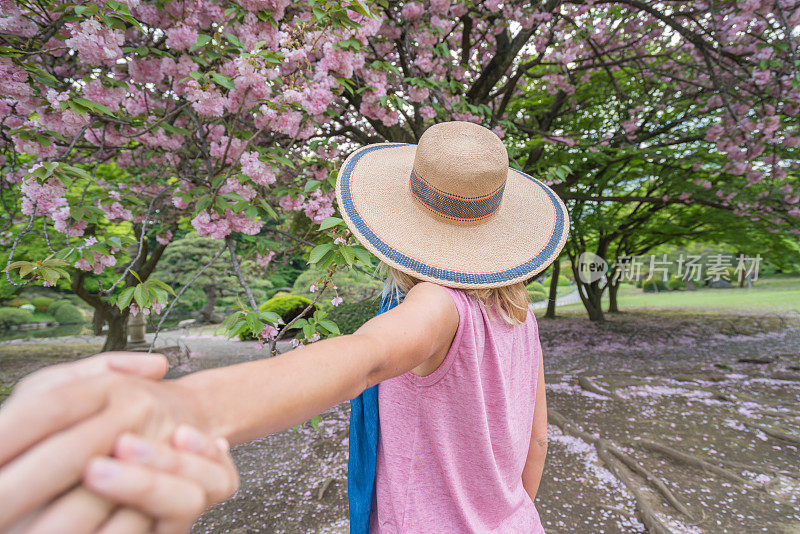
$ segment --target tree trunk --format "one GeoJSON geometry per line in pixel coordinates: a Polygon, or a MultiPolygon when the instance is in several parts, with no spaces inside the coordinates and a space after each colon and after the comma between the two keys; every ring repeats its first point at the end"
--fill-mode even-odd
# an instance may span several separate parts
{"type": "Polygon", "coordinates": [[[216,323],[221,322],[222,318],[214,312],[218,296],[217,287],[213,284],[209,284],[204,287],[206,298],[205,306],[200,311],[201,316],[204,321],[208,323],[216,323]]]}
{"type": "Polygon", "coordinates": [[[107,319],[109,327],[105,343],[103,347],[103,351],[119,350],[123,350],[127,348],[127,323],[129,314],[127,309],[122,312],[116,311],[111,313],[107,319]]]}
{"type": "Polygon", "coordinates": [[[587,284],[583,283],[577,271],[577,266],[572,255],[570,258],[578,292],[584,306],[591,321],[602,322],[605,320],[602,305],[602,298],[604,287],[600,280],[587,284]]]}
{"type": "Polygon", "coordinates": [[[560,261],[558,258],[553,262],[550,282],[548,302],[545,318],[556,318],[556,304],[558,281],[560,274],[560,261]]]}
{"type": "MultiPolygon", "coordinates": [[[[602,305],[603,286],[601,286],[599,280],[588,285],[583,285],[587,295],[587,298],[583,301],[588,315],[591,321],[601,322],[605,320],[602,305]]],[[[580,282],[578,282],[580,292],[580,282]]]]}
{"type": "Polygon", "coordinates": [[[608,285],[609,295],[609,313],[619,313],[618,302],[617,296],[620,285],[619,279],[616,283],[612,283],[609,279],[608,285]]]}
{"type": "Polygon", "coordinates": [[[92,321],[93,335],[98,336],[102,335],[103,327],[106,322],[106,315],[102,309],[94,308],[93,318],[92,321]]]}

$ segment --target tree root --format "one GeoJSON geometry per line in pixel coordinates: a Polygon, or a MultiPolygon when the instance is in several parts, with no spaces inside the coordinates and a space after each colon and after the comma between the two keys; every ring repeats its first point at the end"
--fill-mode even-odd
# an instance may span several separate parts
{"type": "Polygon", "coordinates": [[[745,486],[753,486],[753,483],[743,478],[729,469],[722,468],[694,455],[685,453],[663,444],[647,440],[634,440],[630,444],[640,447],[652,450],[670,458],[676,461],[681,462],[704,471],[713,473],[745,486]]]}
{"type": "Polygon", "coordinates": [[[617,392],[613,390],[608,390],[599,385],[591,378],[581,374],[578,378],[578,384],[585,390],[595,394],[611,398],[620,398],[617,392]]]}
{"type": "Polygon", "coordinates": [[[623,451],[611,441],[593,435],[578,428],[561,414],[551,409],[548,413],[548,419],[565,432],[592,444],[596,447],[598,456],[609,468],[612,472],[626,487],[630,491],[637,503],[637,510],[642,521],[652,534],[671,534],[671,529],[660,520],[647,495],[642,491],[638,482],[628,471],[640,476],[654,487],[657,493],[662,495],[669,505],[694,522],[693,514],[675,496],[666,484],[659,477],[643,466],[635,459],[623,451]]]}
{"type": "Polygon", "coordinates": [[[598,456],[618,479],[624,483],[627,488],[633,495],[636,502],[640,518],[650,534],[673,534],[672,530],[660,520],[655,509],[651,505],[649,500],[645,494],[639,487],[636,481],[632,476],[625,472],[623,465],[604,448],[598,448],[597,452],[598,456]]]}
{"type": "Polygon", "coordinates": [[[317,499],[318,501],[322,501],[324,497],[325,493],[331,484],[334,480],[333,478],[329,478],[323,482],[319,487],[317,494],[317,499]]]}
{"type": "Polygon", "coordinates": [[[796,445],[800,445],[800,436],[788,433],[776,428],[756,423],[744,423],[747,425],[756,428],[760,430],[769,436],[780,440],[792,443],[796,445]]]}

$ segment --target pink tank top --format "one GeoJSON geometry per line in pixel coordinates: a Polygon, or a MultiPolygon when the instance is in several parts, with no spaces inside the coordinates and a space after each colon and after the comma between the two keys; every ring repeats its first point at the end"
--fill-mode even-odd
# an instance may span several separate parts
{"type": "Polygon", "coordinates": [[[453,298],[459,314],[459,324],[450,349],[443,362],[432,374],[422,378],[409,372],[378,384],[378,394],[380,427],[373,508],[370,523],[370,534],[543,533],[537,510],[524,488],[521,478],[530,445],[539,355],[537,322],[532,311],[523,325],[513,326],[494,316],[490,319],[481,302],[456,289],[446,288],[453,298]]]}

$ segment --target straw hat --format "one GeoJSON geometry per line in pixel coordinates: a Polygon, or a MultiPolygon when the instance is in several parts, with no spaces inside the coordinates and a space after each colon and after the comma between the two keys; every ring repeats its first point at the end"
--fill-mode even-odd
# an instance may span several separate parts
{"type": "Polygon", "coordinates": [[[362,147],[348,156],[339,173],[336,189],[340,210],[347,225],[359,241],[382,261],[416,278],[455,288],[483,288],[504,286],[528,279],[546,268],[558,255],[565,243],[569,228],[569,218],[564,204],[550,188],[535,178],[509,167],[506,149],[497,135],[484,127],[468,122],[444,122],[432,126],[423,133],[418,144],[382,143],[362,147]]]}

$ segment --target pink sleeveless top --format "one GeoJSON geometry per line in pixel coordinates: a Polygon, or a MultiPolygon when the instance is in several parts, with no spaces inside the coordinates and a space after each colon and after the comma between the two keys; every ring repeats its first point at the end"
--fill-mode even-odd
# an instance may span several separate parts
{"type": "Polygon", "coordinates": [[[497,318],[490,319],[482,304],[459,290],[447,288],[459,312],[459,324],[450,349],[443,362],[432,374],[422,378],[409,372],[379,384],[378,391],[380,429],[373,508],[369,533],[393,534],[544,533],[536,508],[523,487],[521,478],[530,444],[538,368],[538,327],[532,310],[522,325],[512,326],[497,318]]]}

